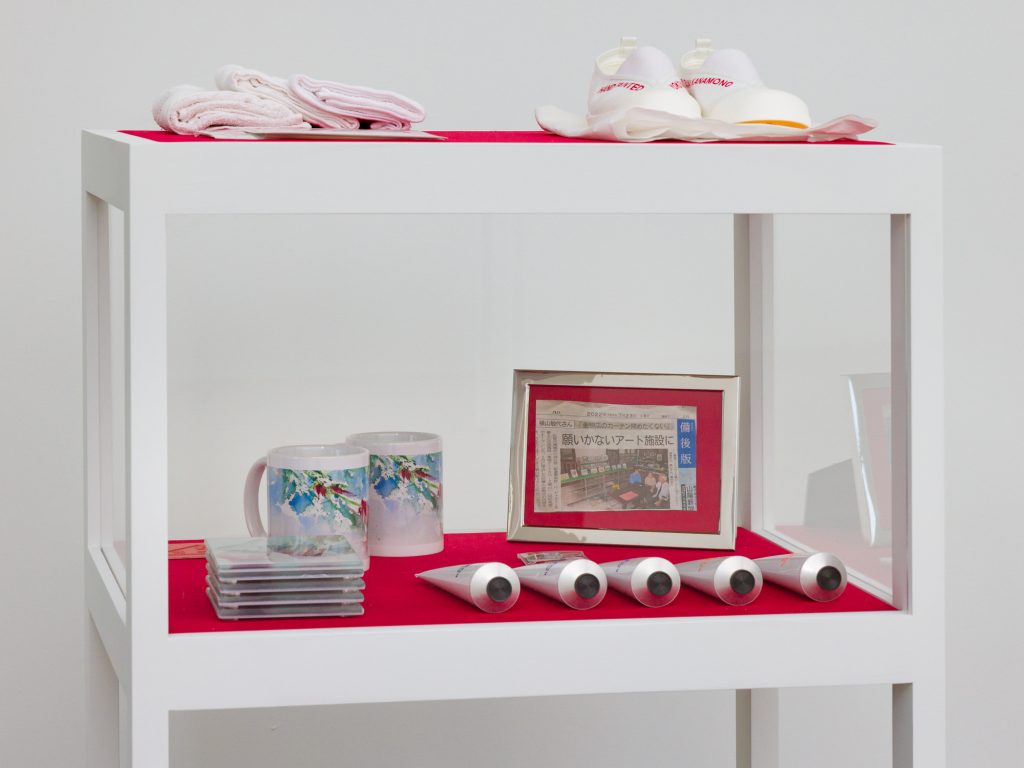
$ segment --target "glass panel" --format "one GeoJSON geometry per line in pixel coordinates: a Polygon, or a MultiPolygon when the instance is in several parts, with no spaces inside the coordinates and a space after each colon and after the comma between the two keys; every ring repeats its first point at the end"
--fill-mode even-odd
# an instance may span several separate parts
{"type": "Polygon", "coordinates": [[[170,533],[177,538],[245,534],[241,494],[249,465],[274,446],[342,440],[350,433],[387,429],[436,432],[444,438],[444,526],[446,530],[502,530],[506,524],[513,368],[732,374],[733,368],[731,216],[417,216],[175,216],[168,219],[170,533]]]}
{"type": "Polygon", "coordinates": [[[765,528],[806,549],[833,552],[880,594],[892,595],[891,361],[889,216],[777,216],[775,223],[775,248],[771,289],[772,325],[767,343],[765,419],[765,528]]]}
{"type": "MultiPolygon", "coordinates": [[[[101,548],[122,591],[126,590],[127,537],[127,488],[126,484],[127,452],[125,324],[125,284],[124,213],[114,206],[106,205],[108,247],[105,286],[99,290],[109,290],[105,334],[101,323],[102,343],[106,346],[108,366],[101,371],[101,409],[100,428],[103,447],[101,451],[101,515],[100,520],[101,548]]],[[[100,312],[105,311],[101,302],[100,312]]]]}

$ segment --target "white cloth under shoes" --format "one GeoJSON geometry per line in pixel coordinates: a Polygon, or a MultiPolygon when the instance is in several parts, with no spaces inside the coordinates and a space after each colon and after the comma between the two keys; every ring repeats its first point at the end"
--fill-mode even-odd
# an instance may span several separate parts
{"type": "Polygon", "coordinates": [[[730,141],[765,142],[773,141],[784,142],[800,141],[823,142],[856,138],[876,127],[877,123],[872,119],[849,115],[815,125],[807,129],[798,129],[770,124],[737,124],[716,120],[686,118],[656,110],[640,108],[629,108],[594,116],[582,116],[573,114],[554,106],[543,106],[535,110],[535,118],[541,128],[551,133],[570,138],[625,142],[650,142],[662,140],[675,140],[695,142],[730,141]]]}
{"type": "Polygon", "coordinates": [[[157,124],[165,130],[181,134],[209,134],[244,133],[241,129],[286,130],[302,129],[310,127],[301,114],[279,103],[256,95],[227,91],[208,91],[189,85],[179,85],[163,93],[153,105],[152,114],[157,124]]]}

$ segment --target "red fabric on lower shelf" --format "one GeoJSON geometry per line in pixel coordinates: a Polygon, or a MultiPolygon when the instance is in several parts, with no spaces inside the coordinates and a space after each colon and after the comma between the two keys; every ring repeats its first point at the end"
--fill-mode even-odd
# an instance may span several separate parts
{"type": "MultiPolygon", "coordinates": [[[[746,607],[733,607],[684,586],[675,602],[661,609],[649,609],[611,589],[601,605],[588,611],[575,611],[524,587],[516,606],[502,614],[488,614],[414,577],[415,573],[441,566],[486,561],[500,561],[514,567],[521,564],[515,555],[520,552],[576,548],[570,546],[506,541],[504,533],[446,534],[444,551],[433,555],[405,558],[373,557],[366,578],[364,616],[353,618],[218,620],[205,593],[205,559],[169,560],[169,629],[172,633],[446,624],[777,614],[874,611],[894,610],[890,605],[850,585],[839,599],[829,603],[818,603],[767,583],[758,599],[746,607]]],[[[598,562],[616,561],[630,557],[656,555],[678,562],[730,554],[722,551],[583,545],[584,554],[598,562]]],[[[738,531],[736,553],[755,558],[782,553],[786,550],[742,528],[738,531]]]]}
{"type": "MultiPolygon", "coordinates": [[[[408,142],[415,141],[430,144],[465,143],[578,143],[617,144],[621,142],[607,142],[576,138],[567,138],[539,130],[527,131],[436,131],[432,130],[428,132],[447,138],[445,142],[404,139],[376,140],[368,143],[388,143],[396,141],[408,142]]],[[[118,132],[158,142],[225,142],[244,141],[252,143],[250,139],[216,139],[205,136],[180,135],[160,130],[120,130],[118,132]]],[[[818,146],[837,145],[889,146],[888,142],[853,140],[844,139],[828,142],[818,142],[810,143],[802,141],[782,142],[705,142],[713,144],[773,144],[782,143],[805,144],[818,146]]],[[[690,145],[696,142],[674,141],[659,141],[648,144],[661,144],[690,145]]],[[[264,139],[259,142],[306,141],[302,139],[264,139]]],[[[321,141],[326,144],[346,144],[352,142],[346,141],[321,141]]]]}

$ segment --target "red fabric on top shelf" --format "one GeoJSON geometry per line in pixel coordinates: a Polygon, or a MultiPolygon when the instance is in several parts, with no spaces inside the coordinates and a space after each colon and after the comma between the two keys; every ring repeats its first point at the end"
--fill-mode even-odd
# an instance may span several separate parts
{"type": "MultiPolygon", "coordinates": [[[[446,137],[447,141],[420,141],[429,144],[464,143],[578,143],[617,144],[621,142],[607,142],[585,139],[561,137],[544,131],[436,131],[432,130],[428,132],[446,137]]],[[[205,136],[180,135],[160,130],[120,130],[121,133],[158,142],[212,142],[239,141],[254,142],[246,139],[216,139],[205,136]]],[[[829,142],[816,142],[810,145],[841,145],[888,146],[889,142],[848,140],[837,140],[829,142]]],[[[776,144],[781,142],[706,142],[714,144],[734,144],[738,143],[759,144],[776,144]]],[[[674,141],[658,141],[649,144],[693,144],[696,142],[674,141]]],[[[302,139],[265,139],[260,142],[305,141],[302,139]]],[[[421,140],[407,139],[393,139],[380,142],[374,141],[368,143],[387,143],[395,141],[408,142],[421,140]]],[[[319,143],[332,144],[346,144],[351,142],[345,141],[326,141],[319,143]]],[[[808,142],[794,141],[785,143],[808,144],[808,142]]]]}
{"type": "MultiPolygon", "coordinates": [[[[394,139],[372,140],[366,143],[415,142],[434,144],[455,143],[593,143],[588,140],[562,137],[542,131],[430,131],[430,133],[446,137],[447,142],[400,138],[394,139]]],[[[206,136],[181,135],[159,130],[119,130],[122,133],[159,142],[207,142],[242,141],[253,143],[248,139],[217,139],[206,136]]],[[[303,139],[262,139],[261,142],[273,142],[308,141],[303,139]]],[[[328,144],[348,144],[350,140],[318,142],[328,144]]],[[[360,143],[364,143],[357,140],[351,140],[360,143]]]]}
{"type": "MultiPolygon", "coordinates": [[[[892,606],[850,585],[839,599],[829,603],[819,603],[766,583],[760,597],[748,606],[733,607],[684,586],[675,602],[661,609],[647,608],[611,589],[602,604],[588,611],[575,611],[524,587],[517,604],[508,612],[490,615],[414,577],[415,573],[447,565],[497,560],[514,567],[521,564],[515,555],[520,552],[577,547],[505,541],[505,533],[446,534],[444,551],[433,555],[405,558],[374,557],[365,578],[365,615],[355,618],[325,618],[219,621],[205,594],[205,559],[169,560],[169,632],[178,633],[254,630],[543,621],[877,611],[893,610],[892,606]]],[[[722,556],[730,552],[584,545],[583,552],[597,563],[656,554],[674,562],[722,556]]],[[[738,532],[736,552],[754,558],[786,552],[782,548],[742,528],[738,532]]]]}

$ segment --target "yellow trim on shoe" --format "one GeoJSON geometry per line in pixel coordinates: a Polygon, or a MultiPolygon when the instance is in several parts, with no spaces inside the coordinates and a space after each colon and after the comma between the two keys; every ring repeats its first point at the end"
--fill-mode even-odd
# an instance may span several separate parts
{"type": "Polygon", "coordinates": [[[798,122],[779,120],[774,120],[767,119],[763,120],[753,120],[743,121],[737,124],[762,124],[796,128],[805,130],[809,128],[809,126],[798,122]]]}

